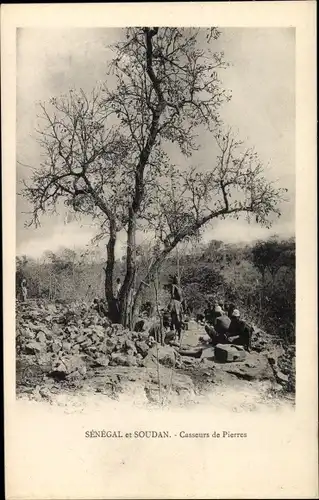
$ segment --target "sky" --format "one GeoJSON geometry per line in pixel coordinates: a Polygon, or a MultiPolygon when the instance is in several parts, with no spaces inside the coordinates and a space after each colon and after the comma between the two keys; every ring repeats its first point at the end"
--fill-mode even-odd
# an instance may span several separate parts
{"type": "MultiPolygon", "coordinates": [[[[262,228],[255,223],[249,224],[243,220],[230,220],[218,221],[204,233],[203,239],[206,243],[212,239],[222,240],[227,243],[246,242],[268,237],[275,233],[284,237],[294,235],[295,226],[295,30],[288,28],[222,28],[222,33],[216,44],[216,51],[223,50],[230,67],[221,73],[222,84],[232,92],[232,100],[222,108],[221,115],[226,124],[231,126],[249,146],[254,146],[264,164],[269,166],[266,175],[271,180],[277,180],[279,185],[288,189],[287,201],[281,205],[282,218],[275,221],[271,229],[262,228]]],[[[23,28],[17,31],[17,131],[17,194],[22,189],[21,181],[28,178],[41,161],[41,151],[36,140],[37,115],[39,111],[37,103],[66,92],[71,88],[81,88],[87,92],[104,80],[108,63],[112,55],[107,46],[118,39],[119,34],[117,29],[93,29],[79,28],[64,30],[52,28],[40,29],[23,28]]],[[[97,230],[88,219],[64,225],[65,211],[56,216],[44,216],[38,229],[25,228],[30,208],[25,199],[17,195],[17,254],[26,254],[38,258],[47,250],[57,251],[61,247],[80,247],[89,243],[97,230]]],[[[207,169],[212,153],[212,142],[209,134],[202,134],[200,149],[191,160],[207,169]]],[[[123,254],[125,246],[124,233],[117,244],[116,253],[119,258],[123,254]]],[[[183,157],[172,150],[173,160],[183,165],[183,157]]]]}

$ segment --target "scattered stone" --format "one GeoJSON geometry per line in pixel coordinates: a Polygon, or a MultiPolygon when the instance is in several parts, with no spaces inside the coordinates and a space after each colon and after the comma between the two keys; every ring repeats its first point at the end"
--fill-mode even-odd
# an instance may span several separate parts
{"type": "Polygon", "coordinates": [[[125,354],[121,353],[115,353],[115,352],[111,354],[111,363],[114,365],[130,366],[128,364],[128,358],[125,354]]]}
{"type": "Polygon", "coordinates": [[[93,345],[93,344],[92,340],[88,339],[86,340],[84,341],[86,342],[82,342],[81,345],[82,349],[85,349],[93,345]]]}
{"type": "Polygon", "coordinates": [[[192,366],[197,362],[196,358],[189,357],[185,357],[187,358],[182,359],[183,364],[190,366],[192,366]]]}
{"type": "Polygon", "coordinates": [[[289,380],[289,375],[287,375],[278,370],[278,371],[275,372],[276,379],[279,384],[288,384],[289,380]]]}
{"type": "MultiPolygon", "coordinates": [[[[247,353],[236,346],[236,354],[247,355],[246,359],[239,361],[233,357],[231,363],[217,362],[215,349],[209,346],[210,338],[204,335],[200,344],[194,347],[191,343],[184,349],[177,342],[176,349],[171,345],[162,346],[157,342],[158,324],[154,319],[142,320],[138,331],[132,332],[117,324],[111,325],[107,318],[103,318],[89,309],[81,309],[78,305],[56,304],[52,307],[44,303],[40,306],[35,303],[19,305],[17,312],[16,342],[17,346],[17,385],[22,386],[43,386],[43,377],[47,375],[47,382],[55,383],[58,389],[61,385],[61,380],[70,381],[70,387],[74,387],[89,376],[95,377],[100,371],[102,380],[108,370],[118,373],[125,370],[139,380],[139,372],[145,379],[145,373],[153,373],[155,378],[150,389],[155,393],[158,389],[158,361],[161,366],[160,370],[162,387],[170,387],[172,368],[181,368],[194,376],[201,378],[204,383],[208,380],[204,372],[209,373],[209,382],[241,379],[252,380],[270,380],[284,391],[295,391],[295,347],[282,349],[267,338],[265,332],[255,332],[252,344],[253,352],[247,353]],[[20,359],[24,360],[21,367],[20,359]],[[258,348],[263,352],[258,354],[258,348]],[[273,349],[269,351],[269,344],[273,349]]],[[[228,362],[230,359],[229,350],[234,353],[234,346],[222,345],[220,349],[228,362]]],[[[178,387],[181,391],[190,389],[188,382],[178,387]]],[[[50,398],[49,393],[44,397],[37,391],[38,397],[50,398]]],[[[180,372],[174,370],[173,381],[180,372]]]]}
{"type": "Polygon", "coordinates": [[[94,361],[97,366],[108,366],[110,361],[110,358],[107,356],[98,356],[94,361]]]}
{"type": "Polygon", "coordinates": [[[45,348],[45,346],[39,342],[38,342],[32,341],[34,342],[30,342],[25,345],[25,352],[31,354],[35,354],[38,352],[42,352],[45,348]]]}
{"type": "Polygon", "coordinates": [[[28,339],[30,340],[35,338],[35,332],[31,330],[31,329],[27,327],[24,331],[19,332],[18,330],[17,333],[26,339],[28,339]]]}
{"type": "Polygon", "coordinates": [[[148,344],[144,341],[137,341],[135,345],[136,345],[136,349],[139,354],[144,358],[147,354],[149,350],[149,348],[148,344]]]}
{"type": "Polygon", "coordinates": [[[52,345],[51,348],[53,353],[58,353],[62,348],[62,342],[58,340],[54,340],[52,345]]]}
{"type": "Polygon", "coordinates": [[[82,334],[83,335],[79,335],[76,339],[76,342],[79,344],[84,343],[87,339],[87,337],[86,336],[82,334]]]}
{"type": "Polygon", "coordinates": [[[137,362],[136,358],[132,355],[128,355],[127,358],[127,366],[137,366],[138,363],[137,362]]]}
{"type": "Polygon", "coordinates": [[[51,391],[47,388],[45,387],[39,389],[39,394],[45,399],[51,401],[52,397],[51,391]]]}
{"type": "Polygon", "coordinates": [[[113,325],[112,323],[112,330],[115,334],[116,335],[122,335],[122,334],[124,330],[124,329],[123,325],[114,323],[113,325]]]}
{"type": "Polygon", "coordinates": [[[136,353],[136,349],[135,344],[132,340],[128,339],[126,339],[124,344],[126,349],[134,352],[135,353],[136,353]]]}
{"type": "Polygon", "coordinates": [[[49,353],[45,352],[41,352],[36,354],[36,357],[38,365],[42,368],[43,372],[50,372],[52,369],[52,355],[49,353]]]}
{"type": "Polygon", "coordinates": [[[41,343],[41,344],[45,344],[46,340],[46,335],[42,332],[44,331],[40,331],[37,335],[36,337],[37,341],[41,343]]]}
{"type": "Polygon", "coordinates": [[[62,341],[62,348],[64,352],[69,353],[71,350],[72,346],[73,345],[69,342],[64,341],[63,343],[62,341]]]}

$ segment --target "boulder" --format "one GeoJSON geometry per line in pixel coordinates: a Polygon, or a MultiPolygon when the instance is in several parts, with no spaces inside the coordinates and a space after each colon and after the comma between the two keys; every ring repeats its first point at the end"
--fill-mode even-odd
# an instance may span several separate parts
{"type": "Polygon", "coordinates": [[[192,357],[186,357],[182,359],[182,363],[187,366],[193,366],[199,361],[196,358],[192,357]]]}
{"type": "Polygon", "coordinates": [[[124,330],[124,329],[123,325],[115,323],[113,324],[112,325],[112,332],[116,335],[122,335],[124,330]]]}
{"type": "Polygon", "coordinates": [[[104,355],[105,356],[98,356],[94,361],[94,362],[96,365],[97,366],[105,366],[105,367],[109,365],[110,359],[109,357],[104,355]]]}
{"type": "Polygon", "coordinates": [[[168,367],[175,367],[177,360],[180,364],[180,357],[173,347],[167,345],[163,346],[154,345],[154,346],[150,348],[147,355],[143,361],[143,366],[151,368],[157,365],[157,360],[161,364],[168,367]]]}
{"type": "Polygon", "coordinates": [[[79,344],[81,344],[87,340],[87,336],[83,335],[85,334],[81,334],[79,335],[75,338],[75,342],[79,344]]]}
{"type": "Polygon", "coordinates": [[[117,339],[112,337],[108,338],[107,337],[104,343],[105,349],[106,347],[106,352],[110,353],[114,351],[117,345],[117,339]]]}
{"type": "Polygon", "coordinates": [[[250,380],[257,380],[259,381],[264,380],[275,381],[274,373],[265,355],[253,352],[251,353],[246,353],[246,358],[244,361],[227,363],[215,363],[215,369],[221,376],[223,371],[224,372],[234,375],[239,379],[250,380]]]}
{"type": "Polygon", "coordinates": [[[129,363],[128,358],[124,353],[120,353],[114,352],[111,355],[111,360],[110,364],[114,365],[129,366],[129,363]]]}
{"type": "Polygon", "coordinates": [[[83,342],[81,342],[81,348],[84,349],[85,349],[93,345],[93,344],[92,340],[88,339],[83,342]]]}
{"type": "Polygon", "coordinates": [[[144,332],[139,332],[138,335],[138,339],[141,341],[145,341],[149,339],[149,332],[147,331],[142,331],[144,332]]]}
{"type": "MultiPolygon", "coordinates": [[[[229,344],[217,344],[214,349],[214,357],[215,361],[224,363],[228,362],[243,361],[246,357],[246,352],[242,346],[229,344]]],[[[205,351],[210,350],[206,349],[205,351]]]]}
{"type": "Polygon", "coordinates": [[[36,353],[45,351],[45,345],[39,342],[33,341],[31,341],[26,344],[24,348],[25,353],[30,354],[36,354],[36,353]]]}
{"type": "Polygon", "coordinates": [[[201,360],[205,359],[210,360],[214,360],[215,358],[215,348],[213,347],[207,347],[202,350],[200,357],[201,360]]]}
{"type": "Polygon", "coordinates": [[[136,357],[134,355],[130,354],[128,354],[127,359],[127,366],[137,366],[138,363],[136,357]]]}
{"type": "Polygon", "coordinates": [[[40,331],[37,335],[36,337],[37,341],[41,343],[41,344],[45,344],[47,339],[46,340],[46,336],[43,331],[40,331]]]}
{"type": "Polygon", "coordinates": [[[48,388],[44,387],[41,387],[43,388],[39,388],[39,393],[42,398],[46,400],[51,402],[52,398],[52,396],[51,392],[48,388]]]}
{"type": "Polygon", "coordinates": [[[18,333],[22,338],[30,340],[34,339],[36,335],[34,331],[27,327],[25,329],[21,328],[21,330],[17,331],[17,335],[18,333]]]}
{"type": "Polygon", "coordinates": [[[137,353],[136,347],[134,341],[133,341],[130,339],[126,339],[124,345],[125,349],[129,354],[129,352],[134,355],[135,354],[137,353]]]}
{"type": "Polygon", "coordinates": [[[72,348],[72,344],[69,342],[63,341],[62,344],[62,350],[67,353],[69,353],[70,352],[72,348]]]}
{"type": "Polygon", "coordinates": [[[98,335],[95,333],[93,333],[91,337],[92,341],[94,344],[98,344],[99,343],[101,339],[100,339],[99,335],[98,335]]]}
{"type": "Polygon", "coordinates": [[[101,325],[96,325],[93,330],[95,334],[96,335],[101,338],[103,338],[105,334],[105,328],[101,325]]]}
{"type": "MultiPolygon", "coordinates": [[[[62,329],[59,327],[60,326],[54,323],[52,326],[51,331],[52,337],[56,337],[62,334],[62,329]]],[[[46,333],[47,335],[47,332],[46,333]]]]}
{"type": "Polygon", "coordinates": [[[39,332],[49,333],[48,329],[43,323],[37,324],[32,324],[31,322],[30,326],[34,332],[38,333],[39,332]]]}
{"type": "Polygon", "coordinates": [[[144,331],[145,327],[145,319],[138,319],[135,324],[134,331],[136,332],[140,332],[144,331]]]}
{"type": "Polygon", "coordinates": [[[43,372],[50,372],[52,369],[52,354],[45,352],[41,352],[36,354],[36,357],[38,365],[42,368],[43,372]]]}
{"type": "Polygon", "coordinates": [[[270,364],[274,366],[278,364],[278,362],[279,358],[283,355],[284,351],[282,347],[280,346],[275,346],[277,347],[273,347],[270,351],[267,352],[267,357],[270,364]]]}
{"type": "Polygon", "coordinates": [[[52,370],[51,374],[59,373],[65,376],[77,371],[83,376],[86,374],[86,365],[85,361],[83,357],[79,355],[63,355],[55,360],[52,364],[52,370]]]}
{"type": "Polygon", "coordinates": [[[275,370],[275,375],[276,381],[280,384],[287,385],[289,382],[289,375],[285,374],[279,370],[275,370]]]}
{"type": "Polygon", "coordinates": [[[52,344],[51,349],[53,353],[58,353],[62,348],[62,342],[60,340],[56,339],[55,339],[52,344]]]}
{"type": "Polygon", "coordinates": [[[136,347],[137,353],[138,353],[144,358],[147,354],[149,350],[149,348],[148,344],[144,341],[136,341],[135,345],[136,347]]]}
{"type": "Polygon", "coordinates": [[[66,379],[69,381],[73,381],[77,380],[78,381],[83,378],[82,374],[77,370],[74,371],[66,375],[66,379]]]}
{"type": "Polygon", "coordinates": [[[143,366],[143,357],[142,355],[138,353],[135,357],[137,364],[137,366],[143,366]]]}
{"type": "Polygon", "coordinates": [[[136,349],[134,350],[130,349],[129,348],[126,352],[128,356],[135,357],[135,356],[137,353],[136,349]]]}

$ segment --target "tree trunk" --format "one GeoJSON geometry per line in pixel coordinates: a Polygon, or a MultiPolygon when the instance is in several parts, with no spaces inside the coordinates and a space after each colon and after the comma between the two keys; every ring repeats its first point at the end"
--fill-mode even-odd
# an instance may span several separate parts
{"type": "Polygon", "coordinates": [[[132,315],[134,320],[135,320],[138,314],[142,295],[146,288],[148,283],[152,282],[155,278],[156,273],[159,271],[167,256],[173,248],[167,246],[157,257],[152,264],[149,269],[147,274],[144,279],[140,283],[137,289],[134,299],[132,311],[132,315]]]}
{"type": "Polygon", "coordinates": [[[119,298],[120,312],[120,321],[123,326],[132,328],[132,312],[134,285],[136,270],[136,215],[132,207],[129,212],[129,218],[127,234],[127,244],[126,267],[126,275],[121,289],[119,298]]]}
{"type": "Polygon", "coordinates": [[[105,269],[104,267],[105,275],[105,296],[108,306],[110,318],[112,322],[119,322],[119,317],[118,310],[116,306],[113,290],[113,276],[115,260],[116,229],[116,225],[114,221],[111,220],[109,230],[110,228],[110,234],[109,239],[107,245],[107,261],[105,269]]]}

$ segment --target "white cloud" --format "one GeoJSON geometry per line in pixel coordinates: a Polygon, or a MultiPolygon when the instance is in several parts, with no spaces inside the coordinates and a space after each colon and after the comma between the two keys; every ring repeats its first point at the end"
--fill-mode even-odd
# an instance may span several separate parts
{"type": "Polygon", "coordinates": [[[259,226],[254,223],[248,224],[247,222],[238,220],[219,221],[214,229],[208,229],[203,236],[203,241],[208,242],[213,239],[222,241],[226,243],[249,243],[259,239],[267,239],[273,235],[278,234],[283,237],[289,237],[294,235],[294,222],[289,222],[283,223],[279,222],[275,224],[269,229],[259,226]]]}
{"type": "MultiPolygon", "coordinates": [[[[27,255],[34,258],[40,258],[45,251],[49,250],[55,252],[62,248],[82,248],[87,245],[92,246],[92,239],[96,234],[94,228],[89,226],[81,226],[76,222],[65,225],[56,225],[51,233],[52,234],[39,237],[35,237],[21,243],[17,249],[17,255],[27,255]]],[[[203,235],[202,241],[208,243],[213,239],[222,241],[226,243],[248,243],[260,239],[266,239],[275,234],[279,234],[283,237],[289,237],[294,235],[294,224],[291,222],[279,222],[275,224],[269,229],[261,227],[256,224],[248,224],[247,222],[239,220],[226,220],[217,222],[214,228],[207,228],[203,235]]],[[[126,235],[124,230],[118,234],[115,252],[116,259],[120,259],[125,255],[126,247],[126,235]]],[[[154,235],[150,232],[146,234],[139,231],[137,235],[137,244],[149,242],[153,239],[154,235]]],[[[105,243],[104,239],[98,245],[103,252],[105,243]]]]}
{"type": "Polygon", "coordinates": [[[25,254],[35,258],[41,257],[45,251],[50,250],[54,252],[58,251],[61,248],[71,248],[82,247],[89,243],[94,235],[94,232],[88,228],[79,228],[78,223],[73,223],[66,225],[59,225],[54,227],[50,235],[32,238],[27,241],[21,242],[17,249],[17,254],[21,255],[25,254]]]}

